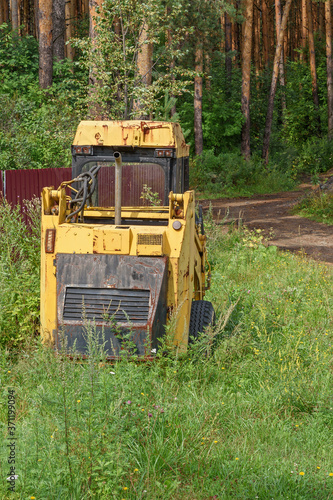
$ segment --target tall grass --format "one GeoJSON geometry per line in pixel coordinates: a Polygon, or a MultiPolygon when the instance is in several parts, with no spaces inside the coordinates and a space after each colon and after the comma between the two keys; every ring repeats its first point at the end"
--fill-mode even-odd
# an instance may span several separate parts
{"type": "MultiPolygon", "coordinates": [[[[0,410],[3,441],[7,438],[7,387],[15,387],[17,419],[17,474],[16,491],[11,498],[62,499],[209,499],[330,499],[333,495],[332,423],[333,425],[332,270],[324,265],[265,246],[259,233],[231,229],[227,235],[210,223],[210,255],[213,266],[212,288],[207,297],[213,301],[219,316],[216,329],[207,331],[182,357],[170,351],[154,362],[142,364],[129,361],[127,357],[111,365],[106,363],[102,352],[96,348],[96,337],[92,325],[86,325],[90,355],[86,362],[75,362],[63,355],[39,346],[21,352],[19,361],[15,361],[3,350],[0,359],[2,390],[0,410]]],[[[7,498],[7,448],[0,445],[0,498],[7,498]]]]}

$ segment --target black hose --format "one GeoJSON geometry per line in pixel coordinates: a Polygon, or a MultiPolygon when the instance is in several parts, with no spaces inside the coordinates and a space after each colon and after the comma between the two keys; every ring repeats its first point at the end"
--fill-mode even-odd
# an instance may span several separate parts
{"type": "Polygon", "coordinates": [[[91,199],[96,187],[97,183],[97,175],[102,165],[95,165],[87,172],[83,172],[73,181],[82,183],[82,185],[76,194],[74,199],[70,201],[70,205],[80,204],[80,206],[70,214],[66,217],[66,221],[68,220],[80,212],[83,212],[84,207],[88,198],[91,204],[91,199]]]}

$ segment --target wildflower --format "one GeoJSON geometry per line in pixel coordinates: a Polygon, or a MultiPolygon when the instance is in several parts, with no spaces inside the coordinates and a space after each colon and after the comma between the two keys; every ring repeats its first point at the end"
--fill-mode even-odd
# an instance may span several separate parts
{"type": "Polygon", "coordinates": [[[125,491],[129,488],[127,487],[123,487],[123,491],[124,489],[125,491]]]}
{"type": "Polygon", "coordinates": [[[81,401],[82,400],[77,400],[77,403],[80,403],[81,401]]]}
{"type": "Polygon", "coordinates": [[[305,473],[304,472],[300,472],[299,475],[303,476],[305,473]]]}
{"type": "Polygon", "coordinates": [[[11,370],[8,370],[8,373],[11,373],[11,370]]]}
{"type": "Polygon", "coordinates": [[[328,476],[331,476],[332,478],[333,474],[332,472],[328,474],[330,475],[328,476]]]}
{"type": "Polygon", "coordinates": [[[216,440],[213,442],[216,444],[219,442],[216,440]]]}
{"type": "Polygon", "coordinates": [[[35,497],[33,496],[30,497],[31,500],[35,500],[35,497]]]}
{"type": "Polygon", "coordinates": [[[237,458],[236,456],[235,460],[239,460],[238,456],[237,458]]]}
{"type": "Polygon", "coordinates": [[[53,435],[51,435],[51,439],[53,439],[53,435]]]}
{"type": "Polygon", "coordinates": [[[161,413],[164,413],[164,411],[162,407],[161,409],[161,413]]]}
{"type": "Polygon", "coordinates": [[[226,368],[224,367],[220,368],[223,370],[226,368]]]}
{"type": "Polygon", "coordinates": [[[142,395],[144,396],[145,395],[142,391],[141,394],[142,395]]]}
{"type": "Polygon", "coordinates": [[[38,459],[38,461],[42,461],[42,459],[38,459]]]}
{"type": "Polygon", "coordinates": [[[115,372],[111,371],[110,370],[110,374],[115,375],[115,372]]]}
{"type": "Polygon", "coordinates": [[[125,403],[129,405],[132,403],[131,400],[129,400],[125,403]]]}
{"type": "Polygon", "coordinates": [[[137,467],[135,470],[134,468],[134,472],[138,472],[138,471],[137,467]]]}
{"type": "Polygon", "coordinates": [[[320,466],[317,466],[317,469],[320,469],[320,466]]]}
{"type": "Polygon", "coordinates": [[[141,411],[144,411],[144,408],[142,408],[141,411]]]}
{"type": "Polygon", "coordinates": [[[151,418],[153,415],[150,413],[148,413],[148,417],[151,418]]]}

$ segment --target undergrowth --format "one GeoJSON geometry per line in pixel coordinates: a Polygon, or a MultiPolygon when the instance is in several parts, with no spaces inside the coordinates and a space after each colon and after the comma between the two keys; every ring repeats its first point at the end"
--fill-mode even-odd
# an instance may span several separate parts
{"type": "Polygon", "coordinates": [[[112,364],[107,363],[91,327],[87,327],[89,355],[87,362],[72,361],[61,352],[56,353],[43,346],[22,349],[16,360],[3,348],[0,355],[1,389],[0,421],[2,434],[0,488],[1,498],[8,499],[8,466],[7,397],[9,387],[16,393],[16,490],[10,498],[133,499],[246,499],[329,499],[333,494],[332,426],[333,422],[332,372],[333,364],[332,335],[332,271],[324,265],[307,260],[304,256],[280,252],[273,246],[265,246],[261,233],[231,228],[228,234],[222,234],[222,228],[208,221],[210,256],[212,267],[212,287],[206,298],[213,301],[218,316],[217,327],[209,330],[182,355],[170,349],[155,361],[142,364],[132,362],[126,357],[112,364]]]}
{"type": "Polygon", "coordinates": [[[294,212],[301,216],[306,217],[312,220],[326,224],[331,225],[333,224],[333,194],[329,193],[323,193],[319,192],[306,197],[297,204],[294,208],[294,212]]]}

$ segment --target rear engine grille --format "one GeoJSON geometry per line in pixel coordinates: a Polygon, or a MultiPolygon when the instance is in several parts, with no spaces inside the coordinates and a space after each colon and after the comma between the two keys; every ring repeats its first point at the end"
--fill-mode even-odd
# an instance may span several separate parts
{"type": "Polygon", "coordinates": [[[128,322],[146,324],[148,320],[150,290],[139,290],[96,288],[77,287],[67,286],[66,290],[63,314],[63,320],[80,321],[84,318],[98,322],[106,322],[111,318],[118,322],[128,322]]]}
{"type": "Polygon", "coordinates": [[[162,245],[163,239],[163,235],[161,234],[151,234],[139,233],[138,235],[138,239],[137,241],[138,245],[162,245]]]}

